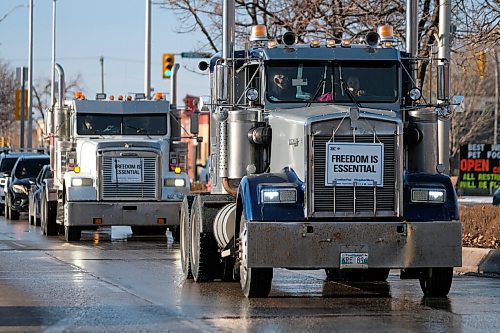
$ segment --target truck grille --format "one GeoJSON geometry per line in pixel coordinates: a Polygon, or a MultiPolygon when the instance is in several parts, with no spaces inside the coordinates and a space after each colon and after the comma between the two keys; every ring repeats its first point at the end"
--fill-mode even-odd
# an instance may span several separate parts
{"type": "MultiPolygon", "coordinates": [[[[396,195],[397,191],[396,187],[397,167],[396,144],[396,137],[393,135],[378,135],[376,140],[384,144],[384,170],[383,174],[384,180],[384,186],[376,188],[372,187],[332,186],[325,186],[326,143],[330,140],[330,136],[313,136],[314,167],[310,169],[313,174],[313,186],[311,195],[313,202],[314,215],[323,217],[330,216],[346,217],[363,216],[367,217],[379,215],[390,216],[396,216],[396,195]]],[[[355,141],[361,143],[373,143],[374,139],[372,135],[368,136],[356,136],[355,141]]],[[[335,142],[353,142],[353,136],[335,136],[335,142]]]]}
{"type": "Polygon", "coordinates": [[[143,181],[130,183],[120,182],[112,179],[113,167],[113,157],[107,156],[102,156],[102,173],[103,177],[102,190],[102,199],[118,199],[129,200],[133,199],[137,200],[146,199],[157,199],[157,181],[156,177],[157,173],[157,157],[139,157],[143,159],[143,181]]]}

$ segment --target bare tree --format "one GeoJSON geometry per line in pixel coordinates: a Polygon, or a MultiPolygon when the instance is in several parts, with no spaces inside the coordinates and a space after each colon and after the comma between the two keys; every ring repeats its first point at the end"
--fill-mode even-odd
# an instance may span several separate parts
{"type": "Polygon", "coordinates": [[[15,120],[15,116],[14,112],[15,108],[15,96],[16,84],[14,76],[14,72],[7,63],[0,60],[0,136],[8,136],[9,130],[12,124],[15,120]]]}

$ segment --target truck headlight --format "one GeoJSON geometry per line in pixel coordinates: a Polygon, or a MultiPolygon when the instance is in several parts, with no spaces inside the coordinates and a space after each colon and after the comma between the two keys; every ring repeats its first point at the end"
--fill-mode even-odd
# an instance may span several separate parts
{"type": "Polygon", "coordinates": [[[261,190],[261,203],[297,203],[297,192],[295,188],[287,188],[271,187],[269,188],[265,188],[261,190]]]}
{"type": "Polygon", "coordinates": [[[418,188],[413,188],[411,191],[411,202],[420,203],[444,203],[446,198],[446,190],[444,189],[428,188],[430,189],[418,188]]]}
{"type": "Polygon", "coordinates": [[[79,186],[93,186],[93,179],[91,178],[73,178],[71,181],[71,185],[76,187],[79,186]]]}
{"type": "Polygon", "coordinates": [[[181,178],[168,178],[164,179],[164,186],[169,187],[185,187],[186,183],[185,179],[181,178]]]}
{"type": "Polygon", "coordinates": [[[18,193],[28,194],[28,192],[27,188],[23,185],[16,184],[15,186],[14,184],[12,188],[13,192],[18,193]]]}

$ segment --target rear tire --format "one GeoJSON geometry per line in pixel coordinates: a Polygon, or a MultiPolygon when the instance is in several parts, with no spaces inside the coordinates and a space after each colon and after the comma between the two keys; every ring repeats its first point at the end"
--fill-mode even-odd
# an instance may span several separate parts
{"type": "Polygon", "coordinates": [[[217,262],[217,245],[213,233],[207,232],[201,232],[202,214],[201,197],[197,196],[194,200],[191,212],[190,220],[191,234],[190,259],[190,263],[193,279],[197,282],[206,282],[213,281],[216,275],[219,265],[217,262]]]}
{"type": "Polygon", "coordinates": [[[425,296],[430,297],[442,297],[447,296],[451,287],[452,280],[453,276],[453,267],[440,267],[436,268],[428,268],[424,270],[419,278],[420,285],[423,292],[425,296]]]}
{"type": "Polygon", "coordinates": [[[192,198],[185,197],[181,205],[180,226],[176,228],[179,230],[180,236],[181,263],[183,274],[185,279],[193,279],[191,268],[190,259],[191,261],[190,250],[191,245],[190,242],[191,231],[190,228],[190,206],[189,201],[192,202],[192,198]]]}
{"type": "Polygon", "coordinates": [[[240,284],[244,295],[249,298],[262,297],[266,297],[269,295],[271,288],[273,276],[273,268],[256,268],[248,267],[247,262],[248,245],[247,236],[247,222],[242,211],[240,226],[239,252],[240,266],[240,284]]]}

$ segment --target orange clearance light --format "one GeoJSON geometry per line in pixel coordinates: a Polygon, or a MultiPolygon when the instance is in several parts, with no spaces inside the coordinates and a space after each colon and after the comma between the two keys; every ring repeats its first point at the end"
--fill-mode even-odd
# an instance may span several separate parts
{"type": "Polygon", "coordinates": [[[114,96],[112,95],[110,95],[109,98],[110,101],[113,101],[114,100],[114,96]]]}
{"type": "Polygon", "coordinates": [[[157,224],[163,225],[166,224],[166,218],[157,218],[157,224]]]}
{"type": "Polygon", "coordinates": [[[349,40],[342,40],[341,42],[341,46],[344,47],[351,47],[351,41],[349,40]]]}
{"type": "Polygon", "coordinates": [[[267,33],[267,29],[265,25],[253,25],[251,29],[250,41],[266,41],[268,40],[267,33]]]}
{"type": "Polygon", "coordinates": [[[75,99],[80,99],[83,95],[82,91],[75,91],[74,95],[75,99]]]}
{"type": "Polygon", "coordinates": [[[312,39],[314,40],[311,40],[310,45],[311,48],[316,48],[320,46],[320,41],[316,39],[312,39]]]}
{"type": "Polygon", "coordinates": [[[386,25],[379,26],[378,29],[378,33],[381,39],[381,41],[392,40],[394,39],[393,32],[393,28],[391,25],[385,24],[386,25]]]}
{"type": "Polygon", "coordinates": [[[155,95],[155,100],[160,101],[158,100],[163,100],[163,93],[161,92],[157,92],[155,95]]]}
{"type": "Polygon", "coordinates": [[[80,171],[81,171],[79,166],[77,165],[75,165],[73,171],[76,173],[80,173],[80,171]]]}
{"type": "Polygon", "coordinates": [[[126,99],[128,100],[126,101],[131,101],[132,100],[132,96],[128,95],[126,99]]]}
{"type": "Polygon", "coordinates": [[[181,172],[181,167],[177,166],[176,166],[174,170],[175,175],[176,174],[180,174],[181,172]]]}
{"type": "Polygon", "coordinates": [[[102,218],[93,218],[93,224],[96,224],[101,225],[102,223],[102,218]]]}
{"type": "Polygon", "coordinates": [[[121,95],[119,95],[118,98],[119,101],[123,101],[123,96],[121,95]]]}
{"type": "Polygon", "coordinates": [[[329,49],[330,48],[335,46],[335,40],[331,39],[330,39],[326,41],[326,45],[329,49]]]}

